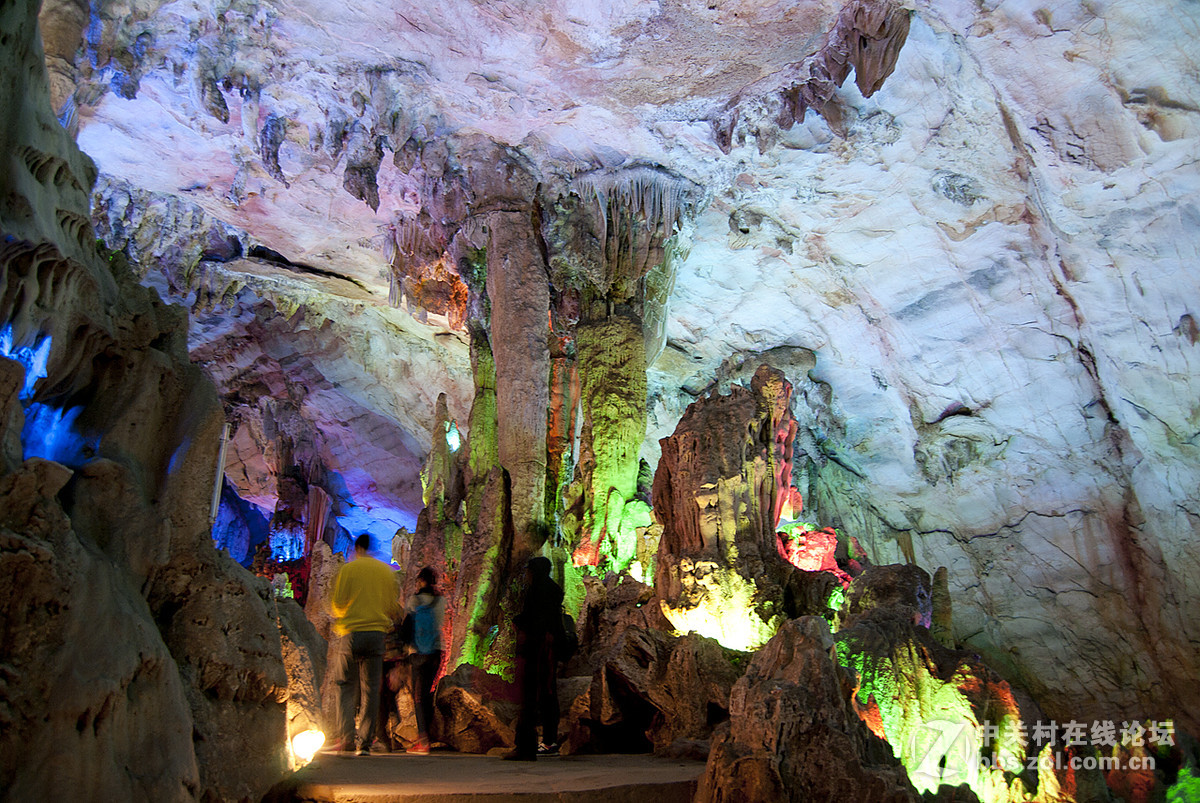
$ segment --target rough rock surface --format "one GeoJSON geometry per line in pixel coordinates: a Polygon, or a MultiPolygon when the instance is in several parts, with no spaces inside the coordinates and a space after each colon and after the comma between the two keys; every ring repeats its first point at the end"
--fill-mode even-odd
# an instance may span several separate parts
{"type": "Polygon", "coordinates": [[[892,611],[902,611],[910,615],[914,623],[928,629],[932,626],[933,606],[932,583],[928,573],[916,566],[910,565],[869,566],[849,584],[841,610],[843,614],[843,626],[851,626],[858,617],[872,609],[883,608],[892,611]]]}
{"type": "Polygon", "coordinates": [[[888,745],[869,731],[852,705],[852,677],[832,658],[833,640],[824,618],[806,617],[784,623],[769,643],[753,657],[744,676],[735,683],[730,701],[730,726],[716,737],[696,800],[705,803],[740,800],[751,801],[914,801],[920,799],[888,745]]]}
{"type": "Polygon", "coordinates": [[[669,754],[676,743],[708,741],[714,727],[727,720],[730,690],[739,675],[734,660],[743,657],[721,647],[715,640],[691,634],[678,639],[657,630],[627,626],[604,656],[578,711],[565,710],[571,728],[566,749],[577,752],[585,746],[593,750],[625,752],[648,748],[659,754],[669,754]]]}
{"type": "Polygon", "coordinates": [[[489,242],[488,294],[492,304],[491,341],[495,372],[499,459],[511,475],[515,552],[523,558],[544,542],[546,447],[546,412],[548,404],[549,345],[546,325],[549,308],[549,291],[545,282],[538,280],[545,264],[536,239],[526,224],[528,213],[493,213],[487,218],[491,236],[489,242]]]}
{"type": "Polygon", "coordinates": [[[312,729],[324,731],[322,690],[326,671],[327,644],[293,599],[276,600],[277,621],[280,633],[282,658],[288,681],[288,693],[286,709],[288,741],[297,734],[312,729]]]}
{"type": "Polygon", "coordinates": [[[1026,781],[1035,777],[1044,782],[1048,774],[1040,771],[1024,774],[971,766],[981,753],[998,758],[1002,766],[1025,768],[1026,746],[1014,735],[1015,723],[1033,721],[1034,710],[1021,711],[1008,684],[968,652],[948,650],[935,643],[927,628],[913,622],[913,603],[871,609],[834,636],[839,661],[854,670],[856,711],[876,736],[884,738],[907,770],[911,782],[923,791],[936,793],[941,785],[955,787],[968,782],[982,800],[1026,800],[1026,781]],[[948,725],[959,728],[956,739],[946,739],[939,726],[948,725]],[[983,732],[987,724],[997,729],[994,734],[983,732]],[[967,744],[975,749],[961,755],[967,744]]]}
{"type": "Polygon", "coordinates": [[[740,649],[756,649],[770,638],[785,612],[778,575],[782,575],[775,530],[784,499],[790,495],[792,442],[796,426],[789,409],[791,387],[780,372],[764,364],[755,373],[750,387],[734,386],[728,395],[709,395],[690,405],[673,434],[662,441],[662,455],[654,478],[653,497],[656,514],[664,529],[659,544],[655,582],[665,616],[682,632],[697,631],[740,649]]]}
{"type": "MultiPolygon", "coordinates": [[[[698,220],[691,252],[677,279],[668,338],[683,359],[651,368],[693,392],[727,381],[726,358],[803,344],[816,353],[816,366],[790,378],[796,386],[797,462],[809,515],[858,537],[876,561],[948,567],[956,638],[1029,689],[1053,717],[1079,719],[1175,715],[1194,724],[1197,626],[1196,555],[1186,545],[1197,529],[1192,320],[1199,288],[1191,271],[1200,245],[1192,220],[1200,193],[1194,156],[1200,119],[1194,111],[1167,111],[1162,102],[1200,107],[1190,47],[1197,9],[1140,2],[1056,7],[920,3],[895,73],[871,100],[848,103],[844,140],[811,117],[740,174],[698,220]]],[[[663,394],[651,412],[660,432],[669,432],[680,405],[663,394]]]]}
{"type": "Polygon", "coordinates": [[[85,788],[98,798],[192,800],[200,784],[191,731],[192,715],[179,672],[155,625],[146,602],[97,550],[76,537],[55,498],[70,476],[69,470],[57,464],[36,459],[0,479],[0,537],[3,543],[0,577],[4,577],[3,646],[6,664],[3,688],[2,782],[11,799],[69,799],[85,788]],[[75,589],[86,589],[86,596],[75,596],[75,589]]]}
{"type": "Polygon", "coordinates": [[[439,690],[437,698],[436,739],[460,752],[483,754],[496,747],[514,747],[515,735],[513,729],[500,720],[492,710],[482,704],[477,696],[459,686],[439,690]]]}
{"type": "Polygon", "coordinates": [[[21,2],[0,9],[0,103],[6,115],[0,134],[0,328],[4,345],[0,417],[5,461],[0,479],[0,573],[4,586],[0,625],[4,665],[0,701],[0,786],[15,799],[53,799],[256,800],[284,771],[286,677],[269,588],[212,548],[208,518],[222,417],[213,386],[186,357],[186,317],[135,283],[119,257],[99,252],[88,218],[88,196],[96,171],[52,115],[34,4],[21,2]],[[11,430],[17,430],[24,463],[17,464],[11,430]],[[12,355],[24,369],[12,371],[12,355]]]}

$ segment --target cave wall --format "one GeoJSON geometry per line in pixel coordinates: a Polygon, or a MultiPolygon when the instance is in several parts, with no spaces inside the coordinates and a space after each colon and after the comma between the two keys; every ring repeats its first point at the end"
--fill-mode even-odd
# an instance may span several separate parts
{"type": "Polygon", "coordinates": [[[264,257],[257,237],[219,220],[188,199],[149,191],[105,176],[93,193],[95,226],[108,247],[128,255],[141,282],[158,289],[164,298],[190,308],[189,352],[216,384],[233,428],[225,455],[225,475],[240,497],[272,515],[281,505],[278,482],[290,471],[327,494],[331,501],[327,527],[349,533],[349,539],[369,531],[386,557],[388,541],[400,527],[413,528],[422,505],[419,474],[433,434],[433,409],[439,392],[448,393],[455,415],[464,419],[470,408],[471,376],[465,336],[419,321],[397,310],[371,302],[370,294],[348,280],[324,277],[317,288],[305,284],[303,267],[280,267],[264,257]]]}
{"type": "Polygon", "coordinates": [[[796,387],[797,481],[812,520],[857,536],[875,559],[947,567],[955,609],[955,637],[1031,690],[1050,714],[1060,717],[1173,716],[1194,728],[1197,621],[1196,498],[1194,309],[1200,300],[1193,264],[1200,252],[1195,218],[1200,191],[1194,155],[1200,131],[1192,41],[1196,9],[1171,3],[1072,4],[1049,11],[1018,3],[969,9],[963,4],[920,3],[896,71],[871,101],[844,96],[841,132],[811,115],[759,158],[744,153],[744,172],[706,209],[677,280],[667,350],[650,375],[684,372],[688,380],[651,402],[651,433],[669,435],[679,410],[704,389],[746,379],[762,355],[785,370],[796,387]],[[810,349],[812,363],[793,359],[796,350],[810,349]]]}
{"type": "Polygon", "coordinates": [[[90,191],[97,170],[51,113],[45,63],[37,28],[37,3],[20,1],[0,7],[0,102],[6,113],[0,132],[0,320],[6,353],[0,360],[0,442],[5,445],[0,485],[0,649],[5,657],[0,692],[0,787],[10,799],[259,799],[286,768],[284,703],[288,695],[274,604],[267,588],[210,545],[208,510],[223,416],[213,385],[187,358],[187,315],[137,283],[123,261],[98,247],[88,216],[90,191]],[[45,364],[29,356],[48,347],[45,364]]]}

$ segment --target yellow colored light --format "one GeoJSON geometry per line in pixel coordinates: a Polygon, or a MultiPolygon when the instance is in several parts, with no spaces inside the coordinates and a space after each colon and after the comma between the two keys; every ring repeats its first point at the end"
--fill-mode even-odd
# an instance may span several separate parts
{"type": "Polygon", "coordinates": [[[301,764],[307,764],[321,748],[325,741],[325,734],[319,730],[310,729],[296,735],[292,740],[293,753],[301,764]]]}
{"type": "Polygon", "coordinates": [[[756,611],[755,598],[758,589],[753,581],[741,576],[736,569],[718,566],[710,562],[700,576],[691,583],[692,591],[688,602],[674,605],[660,599],[661,610],[679,635],[693,632],[715,639],[725,647],[741,651],[754,651],[763,646],[776,633],[784,618],[780,615],[769,616],[766,620],[756,611]]]}

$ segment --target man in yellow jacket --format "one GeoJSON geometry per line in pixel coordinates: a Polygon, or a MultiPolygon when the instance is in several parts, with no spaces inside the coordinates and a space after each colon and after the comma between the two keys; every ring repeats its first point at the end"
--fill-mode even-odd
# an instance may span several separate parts
{"type": "Polygon", "coordinates": [[[336,619],[334,630],[337,637],[334,643],[331,667],[334,681],[338,687],[334,700],[334,749],[346,751],[354,749],[357,740],[356,755],[368,755],[374,738],[379,701],[385,637],[398,611],[399,589],[395,574],[389,566],[370,556],[370,536],[364,533],[355,541],[355,558],[340,569],[335,581],[331,609],[336,619]],[[357,707],[357,728],[354,722],[357,707]]]}

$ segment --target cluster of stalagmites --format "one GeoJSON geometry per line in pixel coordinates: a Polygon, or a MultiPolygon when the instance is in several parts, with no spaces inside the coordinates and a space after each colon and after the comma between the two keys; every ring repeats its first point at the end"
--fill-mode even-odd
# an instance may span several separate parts
{"type": "MultiPolygon", "coordinates": [[[[781,513],[798,498],[789,484],[794,423],[787,409],[791,388],[780,372],[762,365],[747,386],[699,398],[664,445],[653,488],[658,534],[653,587],[624,574],[575,568],[571,543],[548,543],[583,643],[559,680],[562,753],[651,751],[658,755],[707,759],[696,800],[1056,800],[1070,789],[1104,786],[1098,773],[965,767],[962,744],[982,746],[984,758],[1025,762],[1037,749],[1017,738],[991,739],[989,725],[1008,729],[1043,717],[972,653],[952,649],[945,570],[934,577],[913,565],[874,566],[852,539],[813,532],[811,550],[829,550],[813,571],[789,563],[777,525],[781,513]],[[940,740],[946,725],[968,741],[940,740]],[[743,631],[751,634],[741,650],[728,647],[743,631]]],[[[509,484],[487,443],[494,409],[486,351],[478,351],[480,389],[470,437],[457,455],[436,440],[424,475],[427,503],[414,534],[405,534],[397,559],[410,579],[425,564],[443,569],[448,597],[449,670],[439,687],[434,738],[461,752],[488,752],[512,745],[516,706],[511,683],[512,634],[508,618],[519,598],[505,581],[521,564],[507,493],[509,484]]],[[[402,687],[389,735],[402,746],[413,743],[411,694],[402,687]]],[[[439,430],[449,424],[443,403],[438,410],[439,430]]],[[[1154,784],[1152,773],[1135,781],[1154,784]]]]}
{"type": "MultiPolygon", "coordinates": [[[[915,800],[921,798],[883,737],[908,699],[867,692],[837,651],[874,657],[868,673],[882,691],[912,685],[939,689],[982,717],[1012,702],[1008,696],[978,690],[1007,688],[971,656],[945,649],[930,637],[935,595],[930,577],[917,567],[866,567],[850,559],[843,543],[841,564],[857,575],[841,597],[843,573],[800,570],[783,559],[775,531],[782,499],[790,497],[791,442],[795,426],[786,404],[792,389],[780,372],[763,365],[747,387],[697,400],[665,446],[653,490],[662,532],[657,551],[658,583],[654,587],[616,573],[580,572],[571,565],[571,544],[551,545],[583,645],[560,679],[562,753],[643,751],[709,760],[700,799],[824,799],[915,800]],[[732,606],[725,626],[739,624],[762,637],[748,650],[736,650],[670,622],[673,615],[732,606]],[[745,606],[731,605],[730,588],[745,588],[745,606]]],[[[514,542],[506,478],[486,444],[492,407],[486,351],[479,354],[481,380],[470,436],[457,455],[436,438],[424,476],[427,506],[398,558],[409,579],[425,564],[442,569],[448,599],[449,670],[439,685],[434,738],[462,752],[485,752],[512,744],[516,706],[511,681],[513,587],[503,582],[522,562],[514,542]]],[[[388,735],[401,746],[413,743],[411,694],[403,681],[388,735]]],[[[329,558],[322,557],[310,588],[309,615],[320,610],[318,573],[329,577],[329,558]]],[[[438,408],[438,431],[448,424],[444,402],[438,408]]]]}

